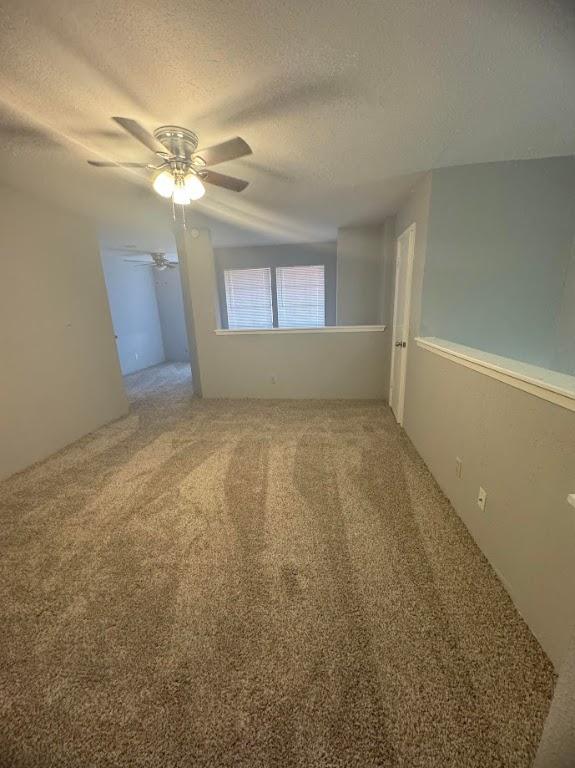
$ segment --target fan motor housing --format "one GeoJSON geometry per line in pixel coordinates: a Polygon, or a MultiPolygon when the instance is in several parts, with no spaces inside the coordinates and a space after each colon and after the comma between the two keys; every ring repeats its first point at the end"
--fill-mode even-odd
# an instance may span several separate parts
{"type": "Polygon", "coordinates": [[[197,148],[198,144],[198,136],[192,131],[182,127],[169,125],[167,126],[162,126],[154,130],[154,137],[166,147],[172,156],[181,159],[190,160],[197,148]]]}

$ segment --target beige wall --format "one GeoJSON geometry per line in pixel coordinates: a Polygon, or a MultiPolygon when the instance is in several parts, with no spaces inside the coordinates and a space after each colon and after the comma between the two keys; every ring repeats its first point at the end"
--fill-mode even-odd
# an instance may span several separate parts
{"type": "Polygon", "coordinates": [[[186,262],[182,272],[184,291],[192,299],[185,304],[192,307],[190,334],[195,335],[198,361],[192,365],[195,383],[199,381],[203,397],[310,398],[380,398],[386,394],[384,332],[373,330],[365,332],[343,331],[320,331],[312,333],[271,332],[255,334],[216,335],[213,330],[217,328],[217,299],[213,253],[208,230],[189,230],[178,234],[178,251],[180,263],[186,262]]]}
{"type": "Polygon", "coordinates": [[[229,336],[214,336],[209,343],[208,363],[205,354],[201,359],[203,394],[207,397],[306,398],[383,398],[385,393],[384,350],[384,333],[373,331],[360,332],[252,334],[229,336]]]}
{"type": "MultiPolygon", "coordinates": [[[[404,427],[407,433],[477,542],[502,579],[517,607],[556,666],[560,664],[566,654],[571,628],[575,620],[575,527],[571,509],[566,502],[566,495],[575,489],[575,414],[419,348],[412,341],[409,348],[404,427]],[[488,491],[486,510],[482,513],[475,503],[480,484],[488,491]],[[458,455],[463,461],[463,476],[459,480],[455,474],[455,459],[458,455]]],[[[396,230],[398,234],[415,220],[417,225],[412,306],[412,338],[419,326],[427,225],[432,182],[428,176],[414,191],[397,216],[396,230]]]]}
{"type": "Polygon", "coordinates": [[[0,190],[0,477],[5,477],[54,452],[103,424],[127,412],[127,402],[123,389],[96,236],[90,227],[78,219],[47,204],[26,198],[8,189],[0,190]]]}

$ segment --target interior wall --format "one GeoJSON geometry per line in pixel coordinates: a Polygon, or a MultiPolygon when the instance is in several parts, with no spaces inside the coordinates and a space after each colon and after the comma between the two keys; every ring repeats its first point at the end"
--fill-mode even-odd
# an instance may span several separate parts
{"type": "Polygon", "coordinates": [[[103,252],[102,261],[110,308],[121,369],[124,375],[161,363],[166,359],[164,349],[160,319],[152,266],[136,266],[128,262],[120,254],[103,252]]]}
{"type": "Polygon", "coordinates": [[[338,229],[337,250],[337,325],[371,325],[379,323],[382,310],[381,302],[382,260],[382,230],[380,225],[376,226],[346,227],[338,229]]]}
{"type": "MultiPolygon", "coordinates": [[[[422,335],[435,336],[545,367],[556,366],[558,371],[571,372],[575,366],[575,355],[558,353],[557,316],[563,301],[566,275],[572,255],[575,232],[575,157],[558,157],[548,159],[490,163],[440,169],[434,172],[422,314],[422,335]]],[[[571,324],[571,339],[575,334],[575,324],[571,324]]]]}
{"type": "MultiPolygon", "coordinates": [[[[184,314],[194,394],[197,397],[202,397],[202,378],[200,369],[195,314],[198,310],[192,306],[192,286],[195,278],[193,264],[191,258],[192,251],[191,242],[199,237],[200,231],[193,227],[190,232],[185,226],[176,225],[174,229],[182,291],[182,298],[184,309],[184,314]]],[[[219,323],[220,314],[216,288],[214,287],[215,294],[214,298],[215,308],[216,328],[219,323]]]]}
{"type": "Polygon", "coordinates": [[[220,248],[214,249],[221,321],[222,327],[227,327],[227,321],[225,287],[223,274],[225,269],[276,266],[325,265],[325,305],[326,325],[336,325],[336,295],[337,251],[335,242],[318,243],[286,244],[220,248]]]}
{"type": "Polygon", "coordinates": [[[161,328],[165,360],[172,362],[190,362],[182,295],[180,271],[178,267],[162,270],[153,270],[154,283],[161,328]]]}
{"type": "Polygon", "coordinates": [[[46,201],[34,200],[6,188],[0,188],[0,260],[3,268],[0,286],[0,442],[0,477],[5,477],[47,456],[102,425],[125,414],[128,409],[118,362],[96,235],[91,226],[79,218],[54,207],[46,201]]]}
{"type": "Polygon", "coordinates": [[[555,341],[551,361],[551,367],[556,370],[560,370],[571,375],[575,375],[575,238],[574,236],[571,251],[571,257],[566,270],[562,297],[558,307],[555,330],[555,341]]]}
{"type": "Polygon", "coordinates": [[[381,398],[385,393],[384,333],[375,329],[364,332],[341,330],[298,333],[280,331],[274,332],[216,334],[218,311],[215,261],[208,230],[192,230],[178,233],[178,253],[180,264],[185,264],[182,274],[184,281],[184,294],[190,298],[187,302],[191,309],[189,332],[194,335],[197,354],[193,375],[204,397],[307,398],[381,398]]]}
{"type": "MultiPolygon", "coordinates": [[[[398,234],[415,221],[416,225],[415,259],[407,374],[404,428],[476,541],[502,579],[515,604],[557,668],[566,654],[571,627],[575,621],[575,560],[573,556],[573,521],[565,497],[571,492],[575,473],[575,414],[419,348],[412,340],[419,330],[426,264],[427,226],[435,192],[435,172],[418,185],[397,215],[396,230],[398,234]],[[478,509],[476,501],[480,484],[488,492],[485,513],[478,509]],[[462,479],[455,477],[455,457],[463,459],[462,479]]],[[[457,263],[447,256],[450,269],[457,269],[457,263]]],[[[436,268],[442,254],[435,253],[436,268]]]]}

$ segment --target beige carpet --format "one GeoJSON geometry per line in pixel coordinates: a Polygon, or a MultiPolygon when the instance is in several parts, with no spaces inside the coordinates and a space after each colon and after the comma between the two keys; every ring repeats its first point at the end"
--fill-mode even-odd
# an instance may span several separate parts
{"type": "Polygon", "coordinates": [[[159,768],[202,766],[391,766],[454,767],[530,766],[554,685],[553,670],[495,576],[384,405],[365,402],[193,401],[185,366],[163,366],[128,378],[133,400],[131,415],[85,438],[59,454],[1,484],[0,762],[2,766],[152,766],[159,768]]]}

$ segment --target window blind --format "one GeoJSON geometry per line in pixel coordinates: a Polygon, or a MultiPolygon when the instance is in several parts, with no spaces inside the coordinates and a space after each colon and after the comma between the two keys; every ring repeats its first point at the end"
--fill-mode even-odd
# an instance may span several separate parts
{"type": "Polygon", "coordinates": [[[325,281],[323,265],[278,267],[276,273],[278,324],[279,328],[298,327],[323,327],[325,323],[325,281]]]}
{"type": "Polygon", "coordinates": [[[267,268],[250,268],[248,269],[233,269],[224,271],[226,302],[228,318],[228,327],[232,329],[253,328],[273,328],[272,294],[271,287],[271,270],[267,268]]]}

